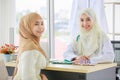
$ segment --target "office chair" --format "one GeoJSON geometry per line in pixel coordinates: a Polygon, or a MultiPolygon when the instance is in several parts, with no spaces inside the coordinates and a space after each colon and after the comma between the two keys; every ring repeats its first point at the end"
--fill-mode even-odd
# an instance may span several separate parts
{"type": "Polygon", "coordinates": [[[116,80],[120,80],[120,41],[111,41],[111,42],[113,45],[114,50],[115,54],[115,58],[114,62],[118,63],[117,64],[116,71],[116,80]]]}
{"type": "Polygon", "coordinates": [[[8,80],[8,73],[5,65],[3,60],[0,60],[0,80],[8,80]]]}

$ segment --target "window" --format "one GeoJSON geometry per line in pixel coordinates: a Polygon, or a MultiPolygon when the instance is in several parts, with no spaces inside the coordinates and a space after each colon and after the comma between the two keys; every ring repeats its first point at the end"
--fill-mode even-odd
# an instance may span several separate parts
{"type": "Polygon", "coordinates": [[[105,3],[105,8],[107,19],[109,31],[109,34],[108,34],[111,40],[120,40],[120,30],[119,32],[120,29],[119,25],[120,27],[120,13],[119,15],[120,11],[120,2],[118,1],[111,1],[113,2],[108,1],[106,2],[105,3]]]}
{"type": "Polygon", "coordinates": [[[55,52],[54,57],[58,59],[63,59],[63,54],[66,48],[66,46],[69,40],[70,32],[69,22],[70,18],[72,5],[72,0],[54,0],[54,39],[55,43],[54,52],[54,54],[55,52]]]}

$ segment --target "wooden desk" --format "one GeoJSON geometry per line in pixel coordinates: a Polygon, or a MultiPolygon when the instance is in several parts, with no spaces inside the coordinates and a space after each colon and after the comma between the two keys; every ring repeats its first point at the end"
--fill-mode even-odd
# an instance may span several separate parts
{"type": "MultiPolygon", "coordinates": [[[[115,63],[112,63],[108,64],[98,64],[94,66],[85,66],[73,65],[57,64],[48,64],[47,68],[43,70],[42,69],[42,73],[46,74],[48,78],[48,80],[115,80],[116,75],[115,72],[115,67],[118,65],[115,63]]],[[[8,69],[8,72],[10,68],[14,68],[15,64],[16,63],[8,62],[10,63],[6,63],[6,65],[8,69]]]]}

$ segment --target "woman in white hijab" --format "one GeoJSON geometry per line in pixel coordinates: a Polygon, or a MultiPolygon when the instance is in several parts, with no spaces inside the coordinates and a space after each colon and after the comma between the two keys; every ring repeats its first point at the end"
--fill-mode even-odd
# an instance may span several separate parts
{"type": "Polygon", "coordinates": [[[78,64],[84,64],[93,63],[91,64],[96,63],[94,64],[98,63],[113,62],[114,60],[114,54],[112,45],[109,39],[105,33],[101,30],[98,24],[96,16],[93,10],[89,8],[82,10],[80,14],[79,15],[78,19],[79,31],[80,31],[76,39],[72,39],[74,40],[68,45],[67,49],[64,54],[64,58],[67,60],[73,61],[73,63],[78,64]]]}

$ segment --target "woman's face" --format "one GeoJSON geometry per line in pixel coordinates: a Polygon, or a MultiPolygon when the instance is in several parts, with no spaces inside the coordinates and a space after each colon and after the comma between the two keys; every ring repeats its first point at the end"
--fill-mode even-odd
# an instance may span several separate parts
{"type": "Polygon", "coordinates": [[[44,30],[44,24],[42,19],[37,19],[34,24],[33,30],[33,34],[38,37],[40,37],[42,34],[44,30]]]}
{"type": "Polygon", "coordinates": [[[89,31],[92,27],[92,22],[90,18],[90,16],[89,18],[86,14],[82,14],[80,18],[80,24],[83,30],[85,31],[89,31]]]}

